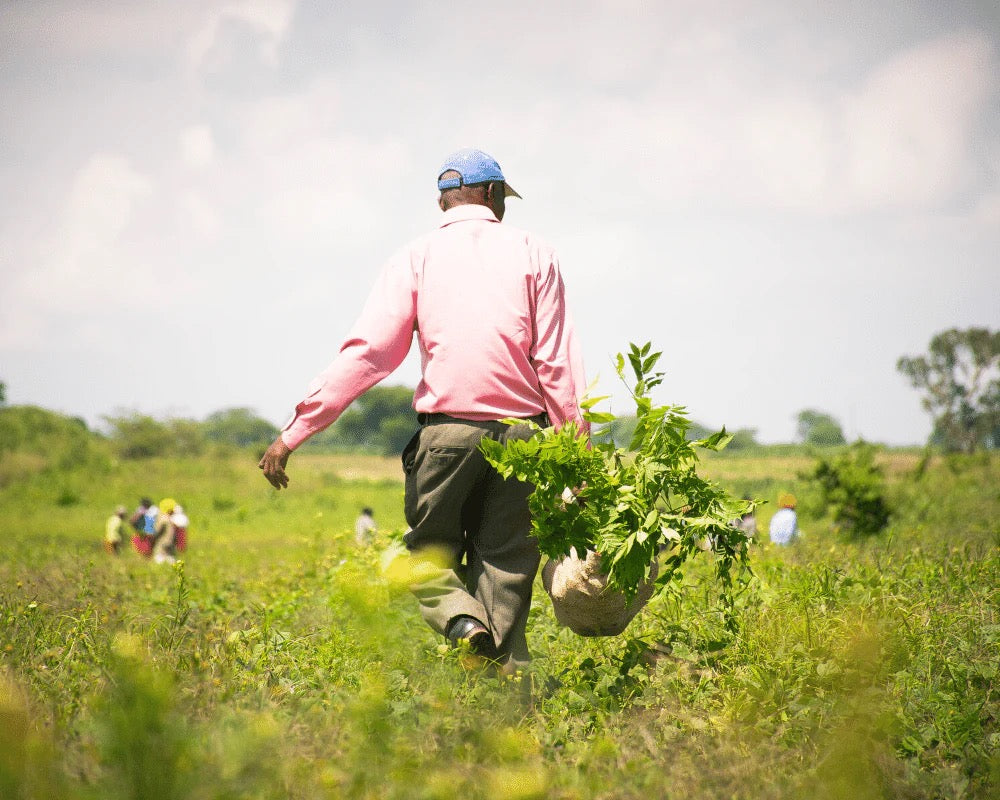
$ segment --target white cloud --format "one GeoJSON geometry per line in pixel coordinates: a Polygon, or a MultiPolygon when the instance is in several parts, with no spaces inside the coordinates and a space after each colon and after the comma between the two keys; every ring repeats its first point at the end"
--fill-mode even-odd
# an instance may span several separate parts
{"type": "Polygon", "coordinates": [[[843,98],[840,110],[846,149],[841,190],[844,206],[850,210],[887,208],[892,209],[937,208],[950,203],[970,178],[967,162],[973,127],[992,86],[993,55],[989,41],[981,34],[971,33],[944,37],[909,50],[884,63],[868,77],[861,87],[843,98]]]}
{"type": "Polygon", "coordinates": [[[985,149],[985,168],[983,178],[985,188],[976,202],[972,215],[973,221],[990,229],[1000,230],[1000,140],[991,143],[985,149]]]}
{"type": "Polygon", "coordinates": [[[350,124],[350,117],[341,106],[337,86],[327,81],[317,81],[296,94],[260,100],[246,106],[240,118],[243,137],[227,164],[237,175],[237,181],[252,189],[257,211],[271,222],[282,237],[350,235],[352,239],[362,238],[380,216],[380,199],[362,188],[380,184],[408,169],[408,148],[397,133],[357,135],[350,124]]]}
{"type": "Polygon", "coordinates": [[[179,139],[179,147],[180,157],[183,163],[192,167],[203,167],[209,165],[213,161],[215,153],[215,146],[211,128],[207,125],[202,124],[187,127],[180,132],[179,139]]]}
{"type": "Polygon", "coordinates": [[[102,153],[91,158],[77,173],[69,193],[61,223],[51,238],[22,249],[26,263],[7,291],[5,312],[0,326],[0,344],[5,347],[30,347],[65,315],[101,308],[112,315],[133,297],[146,291],[141,265],[129,263],[119,246],[138,204],[153,193],[153,185],[148,177],[136,171],[125,158],[102,153]]]}
{"type": "Polygon", "coordinates": [[[198,69],[207,65],[217,67],[229,61],[232,55],[220,41],[220,33],[227,22],[238,22],[249,26],[261,37],[257,45],[257,54],[264,63],[273,66],[278,63],[278,50],[290,25],[296,5],[296,0],[237,0],[211,10],[201,26],[188,41],[186,55],[189,66],[198,69]]]}
{"type": "Polygon", "coordinates": [[[195,190],[189,190],[184,192],[179,196],[178,203],[184,227],[195,232],[199,236],[204,239],[217,239],[222,232],[223,224],[219,209],[202,192],[195,190]]]}
{"type": "Polygon", "coordinates": [[[752,190],[744,197],[748,205],[763,204],[777,208],[820,210],[827,203],[831,185],[835,178],[833,171],[833,155],[835,146],[830,113],[821,104],[802,98],[777,98],[763,101],[748,112],[744,119],[741,134],[747,150],[743,167],[747,173],[747,180],[742,184],[752,190]]]}
{"type": "Polygon", "coordinates": [[[69,196],[66,217],[66,236],[64,240],[63,263],[72,269],[81,266],[80,261],[115,243],[131,218],[136,202],[152,192],[152,184],[148,178],[134,169],[127,160],[119,156],[102,154],[92,157],[77,175],[69,196]]]}
{"type": "Polygon", "coordinates": [[[33,0],[29,3],[11,2],[4,4],[3,13],[8,30],[16,32],[18,41],[37,54],[87,54],[116,52],[133,54],[171,51],[186,32],[203,14],[203,3],[180,0],[173,2],[118,3],[95,0],[84,3],[69,3],[58,0],[33,0]]]}
{"type": "Polygon", "coordinates": [[[1000,230],[1000,192],[994,192],[982,196],[979,201],[974,211],[973,216],[974,220],[982,225],[993,229],[1000,230]]]}
{"type": "MultiPolygon", "coordinates": [[[[703,24],[692,22],[666,36],[652,25],[640,30],[627,19],[605,37],[603,50],[595,51],[600,20],[588,22],[581,35],[550,49],[545,56],[514,58],[510,81],[545,96],[546,102],[526,102],[523,94],[486,92],[488,113],[467,112],[456,124],[463,141],[483,140],[485,134],[528,161],[537,176],[559,174],[568,191],[601,192],[606,203],[641,201],[665,210],[752,211],[792,211],[820,218],[844,215],[934,213],[964,201],[979,179],[973,166],[983,113],[997,97],[997,63],[991,40],[982,32],[951,33],[885,56],[860,75],[832,74],[834,58],[820,51],[817,59],[828,71],[820,81],[806,67],[800,74],[787,67],[777,76],[754,60],[749,44],[730,35],[738,26],[717,27],[713,36],[698,36],[703,24]],[[623,31],[629,34],[626,75],[615,73],[613,81],[625,80],[620,92],[591,77],[594,64],[618,51],[623,31]],[[567,74],[582,80],[588,90],[559,91],[567,74]],[[553,85],[533,87],[523,73],[534,68],[553,85]],[[660,42],[659,60],[649,56],[649,41],[660,42]],[[704,44],[692,53],[692,40],[704,44]]],[[[792,36],[791,48],[801,56],[805,46],[792,36]]]]}

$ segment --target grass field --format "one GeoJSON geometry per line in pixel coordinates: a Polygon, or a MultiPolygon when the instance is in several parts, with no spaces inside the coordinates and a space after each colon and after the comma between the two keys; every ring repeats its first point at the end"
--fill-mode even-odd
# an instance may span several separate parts
{"type": "MultiPolygon", "coordinates": [[[[753,546],[754,577],[739,595],[740,632],[728,635],[712,599],[710,559],[687,573],[678,592],[655,599],[620,638],[582,639],[556,625],[545,593],[537,592],[528,640],[536,656],[529,674],[507,681],[470,671],[423,624],[407,591],[382,577],[380,558],[388,536],[361,550],[353,544],[352,522],[360,506],[371,505],[383,532],[402,529],[402,487],[395,459],[297,454],[290,465],[291,489],[278,495],[264,483],[250,454],[222,454],[186,461],[121,462],[53,469],[37,456],[5,454],[0,475],[0,798],[827,798],[992,798],[1000,795],[1000,480],[999,458],[934,459],[921,470],[920,453],[882,453],[894,512],[890,530],[866,542],[847,539],[823,519],[802,518],[805,538],[794,547],[753,546]],[[119,502],[133,506],[142,494],[177,497],[191,515],[190,547],[182,566],[154,565],[129,552],[115,560],[100,549],[104,520],[119,502]]],[[[778,491],[809,492],[798,476],[812,464],[808,456],[733,455],[707,459],[703,472],[733,489],[772,501],[758,513],[764,531],[778,491]]]]}

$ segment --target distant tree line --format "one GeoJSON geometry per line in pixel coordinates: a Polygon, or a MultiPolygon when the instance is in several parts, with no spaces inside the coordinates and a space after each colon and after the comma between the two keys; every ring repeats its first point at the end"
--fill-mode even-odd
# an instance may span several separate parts
{"type": "MultiPolygon", "coordinates": [[[[239,407],[217,411],[200,421],[188,418],[158,418],[135,411],[103,416],[104,432],[90,431],[83,419],[67,417],[35,407],[6,408],[0,418],[0,451],[20,449],[26,442],[61,432],[77,443],[79,453],[81,437],[106,439],[115,455],[126,460],[156,457],[198,456],[213,448],[248,449],[263,450],[279,433],[278,427],[259,416],[251,408],[239,407]]],[[[418,426],[412,406],[412,389],[404,386],[376,386],[367,392],[332,425],[306,442],[303,449],[314,452],[362,452],[385,455],[399,454],[418,426]]],[[[800,414],[800,436],[806,444],[826,445],[844,442],[839,426],[833,418],[810,409],[800,414]]],[[[625,416],[594,429],[594,438],[600,441],[614,440],[619,446],[627,447],[634,431],[635,417],[625,416]]],[[[756,428],[740,428],[735,431],[727,451],[738,452],[763,447],[758,441],[756,428]]],[[[695,421],[688,430],[689,439],[703,439],[716,431],[695,421]]]]}
{"type": "MultiPolygon", "coordinates": [[[[633,435],[636,424],[636,417],[632,415],[625,415],[617,418],[606,425],[596,426],[592,432],[592,438],[601,442],[611,441],[618,447],[627,448],[633,435]]],[[[757,441],[757,428],[740,428],[734,431],[729,432],[733,438],[726,448],[728,452],[744,451],[764,447],[761,443],[757,441]]],[[[718,431],[693,420],[687,431],[687,438],[692,441],[707,438],[718,431]]]]}
{"type": "MultiPolygon", "coordinates": [[[[265,449],[280,430],[246,406],[221,410],[200,421],[186,418],[157,419],[134,411],[103,417],[106,433],[90,431],[84,420],[29,406],[6,406],[7,386],[0,380],[0,452],[26,452],[49,463],[68,466],[98,457],[108,449],[95,449],[95,443],[105,439],[119,458],[138,459],[159,456],[196,456],[212,448],[265,449]]],[[[923,407],[933,416],[933,428],[929,443],[946,451],[968,452],[1000,448],[1000,333],[985,328],[950,329],[932,337],[927,355],[900,358],[896,367],[922,394],[923,407]]],[[[412,389],[405,386],[375,386],[351,405],[338,421],[303,445],[311,451],[358,451],[388,455],[399,454],[418,426],[412,407],[412,389]]],[[[826,412],[807,408],[797,414],[797,441],[812,447],[837,447],[847,444],[840,422],[826,412]]],[[[594,429],[594,437],[626,448],[632,436],[636,419],[626,416],[594,429]]],[[[731,453],[760,448],[755,428],[737,428],[727,449],[731,453]]],[[[687,432],[690,439],[702,439],[715,431],[694,421],[687,432]]]]}
{"type": "MultiPolygon", "coordinates": [[[[203,421],[179,418],[159,420],[145,414],[131,413],[103,417],[110,440],[121,458],[145,458],[161,455],[198,455],[212,447],[264,450],[279,433],[279,428],[246,407],[237,407],[214,412],[203,421]]],[[[354,451],[389,455],[401,452],[418,425],[411,405],[413,389],[403,386],[375,386],[351,405],[333,425],[310,439],[304,447],[312,451],[354,451]]]]}
{"type": "MultiPolygon", "coordinates": [[[[28,452],[43,456],[48,463],[55,457],[64,467],[84,462],[100,450],[126,460],[156,457],[198,456],[212,449],[246,449],[263,450],[279,433],[278,427],[246,407],[229,408],[212,413],[203,420],[184,418],[159,419],[147,414],[131,411],[103,416],[103,431],[90,430],[85,421],[33,406],[0,407],[0,452],[28,452]],[[103,442],[107,447],[94,449],[103,442]]],[[[331,426],[304,445],[311,451],[350,451],[392,455],[400,452],[417,427],[416,416],[411,406],[413,390],[404,386],[378,386],[368,391],[331,426]]],[[[0,406],[3,406],[5,385],[0,384],[0,406]]]]}
{"type": "Polygon", "coordinates": [[[250,409],[240,407],[215,412],[202,421],[184,418],[157,419],[149,415],[133,412],[103,417],[109,438],[119,456],[128,459],[139,459],[160,456],[193,456],[201,454],[209,447],[215,445],[234,448],[265,447],[276,435],[278,429],[271,423],[259,417],[250,409]]]}

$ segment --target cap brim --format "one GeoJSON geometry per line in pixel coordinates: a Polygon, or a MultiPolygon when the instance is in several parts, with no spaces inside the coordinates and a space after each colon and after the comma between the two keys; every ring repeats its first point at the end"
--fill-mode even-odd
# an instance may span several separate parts
{"type": "Polygon", "coordinates": [[[515,197],[519,199],[523,199],[519,193],[515,190],[513,188],[510,184],[505,182],[505,188],[504,197],[515,197]]]}

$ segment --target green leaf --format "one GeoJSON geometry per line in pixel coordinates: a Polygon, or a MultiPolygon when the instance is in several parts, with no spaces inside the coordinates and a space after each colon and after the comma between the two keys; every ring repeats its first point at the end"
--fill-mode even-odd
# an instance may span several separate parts
{"type": "Polygon", "coordinates": [[[610,395],[591,397],[585,394],[579,403],[580,408],[585,409],[589,409],[598,403],[610,398],[610,395]]]}
{"type": "Polygon", "coordinates": [[[659,513],[654,507],[647,514],[643,522],[643,528],[647,530],[653,530],[659,527],[659,513]]]}
{"type": "Polygon", "coordinates": [[[720,431],[704,439],[694,442],[695,445],[704,449],[715,451],[720,451],[726,447],[733,438],[733,435],[727,433],[724,426],[720,431]]]}
{"type": "Polygon", "coordinates": [[[585,411],[582,415],[584,420],[596,424],[603,424],[611,422],[618,418],[614,414],[606,412],[593,412],[585,411]]]}

